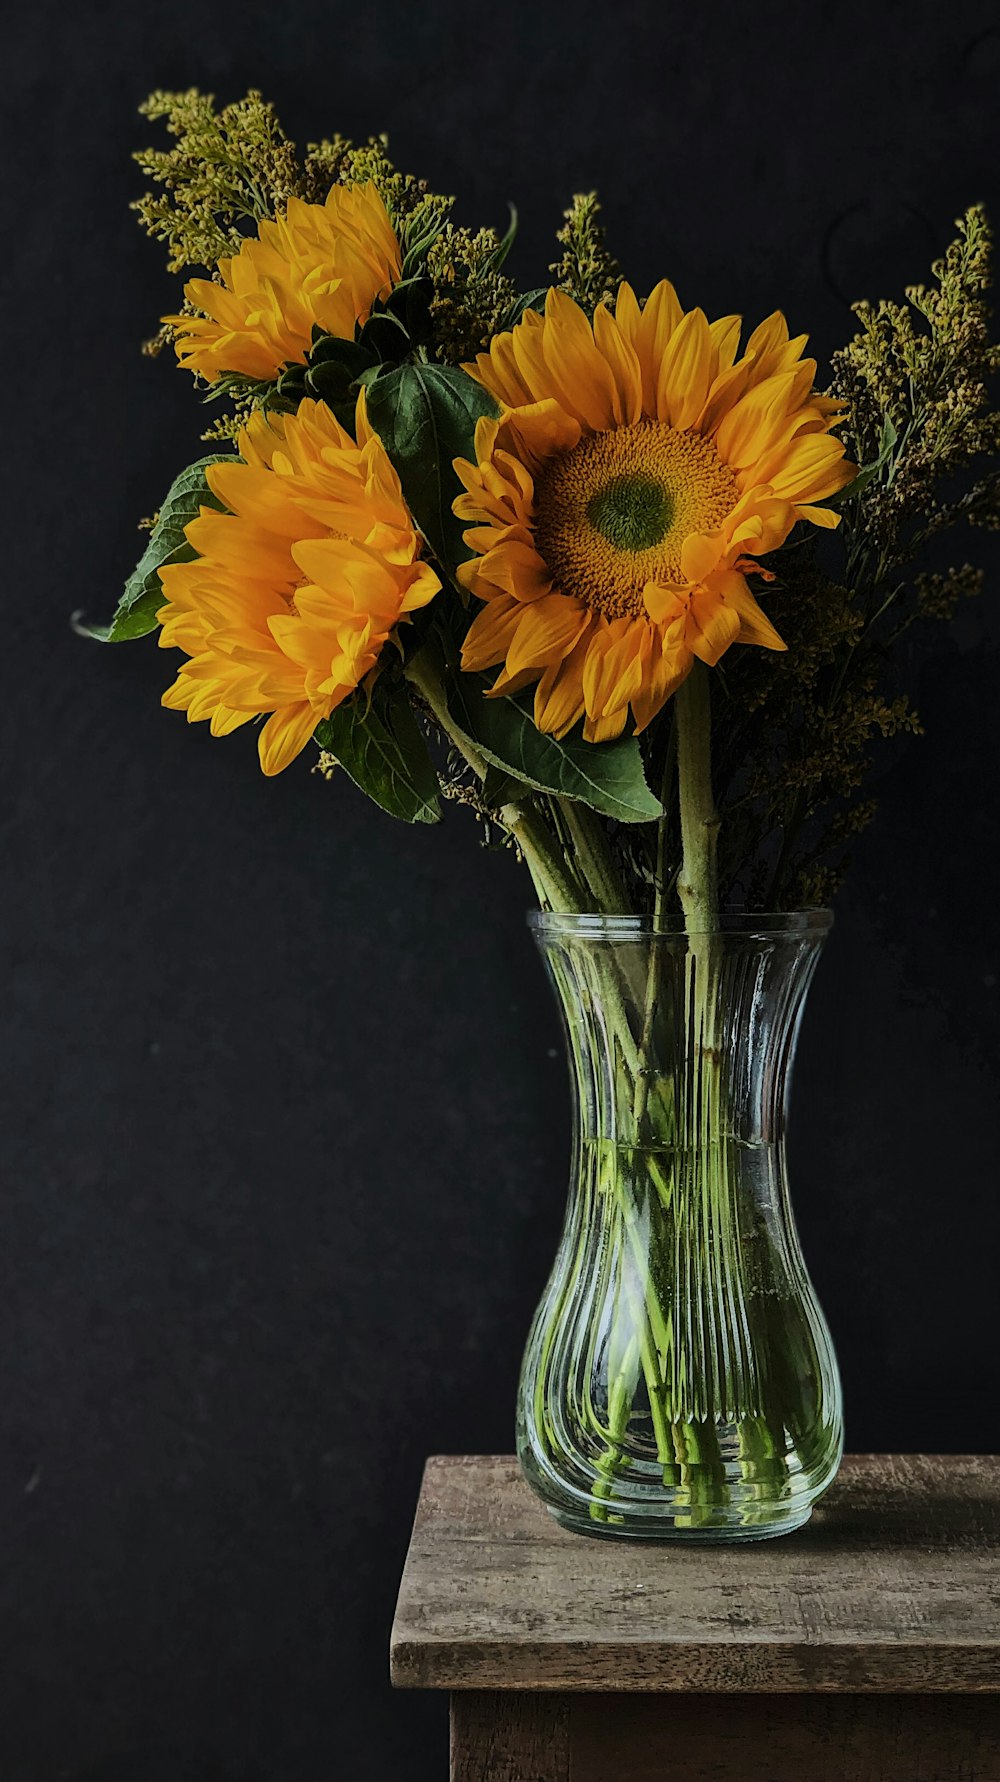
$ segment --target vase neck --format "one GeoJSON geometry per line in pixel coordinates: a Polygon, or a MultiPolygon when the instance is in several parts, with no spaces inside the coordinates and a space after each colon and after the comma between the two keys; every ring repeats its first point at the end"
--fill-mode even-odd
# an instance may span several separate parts
{"type": "Polygon", "coordinates": [[[593,936],[564,932],[538,935],[563,1013],[582,1136],[630,1146],[697,1148],[729,1140],[765,1145],[781,1139],[786,1119],[792,1061],[805,995],[822,946],[822,933],[593,936]]]}

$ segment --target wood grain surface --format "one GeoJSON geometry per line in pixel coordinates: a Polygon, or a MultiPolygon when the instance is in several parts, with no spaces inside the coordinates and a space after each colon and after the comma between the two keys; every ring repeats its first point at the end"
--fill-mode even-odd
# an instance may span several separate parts
{"type": "MultiPolygon", "coordinates": [[[[541,1693],[463,1691],[452,1696],[450,1723],[450,1782],[569,1782],[571,1698],[541,1693]]],[[[586,1745],[591,1746],[590,1734],[585,1733],[586,1745]]],[[[601,1782],[607,1782],[610,1771],[606,1771],[601,1782]]]]}
{"type": "MultiPolygon", "coordinates": [[[[609,1782],[617,1776],[635,1782],[779,1782],[997,1782],[1000,1777],[1000,1696],[909,1695],[735,1696],[635,1696],[513,1697],[497,1693],[492,1700],[569,1701],[569,1782],[609,1782]]],[[[561,1781],[563,1771],[536,1766],[526,1782],[561,1781]]]]}
{"type": "Polygon", "coordinates": [[[629,1782],[747,1782],[748,1775],[774,1782],[927,1782],[997,1782],[1000,1775],[1000,1695],[890,1695],[856,1694],[794,1695],[568,1694],[546,1691],[462,1691],[451,1694],[451,1782],[608,1782],[611,1777],[627,1777],[629,1782]]]}
{"type": "Polygon", "coordinates": [[[442,1457],[427,1464],[392,1635],[391,1664],[395,1685],[436,1689],[733,1692],[987,1692],[1000,1690],[1000,1460],[988,1457],[853,1456],[805,1529],[764,1543],[692,1546],[589,1539],[562,1531],[534,1496],[509,1457],[442,1457]]]}

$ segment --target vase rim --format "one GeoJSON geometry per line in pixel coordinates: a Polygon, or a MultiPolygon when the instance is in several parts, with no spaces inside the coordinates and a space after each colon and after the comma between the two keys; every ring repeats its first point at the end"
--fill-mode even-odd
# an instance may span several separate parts
{"type": "Polygon", "coordinates": [[[797,911],[720,913],[713,924],[696,930],[688,930],[682,914],[654,917],[650,915],[561,912],[536,910],[528,911],[527,924],[541,938],[587,938],[625,941],[658,937],[680,937],[687,933],[735,935],[760,939],[782,939],[797,936],[826,936],[833,922],[835,913],[829,908],[823,907],[797,911]]]}

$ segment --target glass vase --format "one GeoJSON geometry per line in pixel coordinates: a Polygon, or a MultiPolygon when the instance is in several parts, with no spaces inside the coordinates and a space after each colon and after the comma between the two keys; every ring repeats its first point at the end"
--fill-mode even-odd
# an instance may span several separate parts
{"type": "Polygon", "coordinates": [[[527,1344],[518,1395],[518,1450],[523,1473],[559,1521],[572,1530],[605,1536],[729,1540],[775,1536],[801,1526],[836,1473],[842,1450],[842,1401],[831,1339],[805,1268],[789,1203],[785,1143],[791,1065],[806,992],[832,918],[825,910],[785,915],[722,918],[712,931],[689,934],[681,921],[657,926],[641,918],[536,913],[530,919],[564,1016],[574,1094],[575,1132],[569,1200],[562,1241],[527,1344]]]}

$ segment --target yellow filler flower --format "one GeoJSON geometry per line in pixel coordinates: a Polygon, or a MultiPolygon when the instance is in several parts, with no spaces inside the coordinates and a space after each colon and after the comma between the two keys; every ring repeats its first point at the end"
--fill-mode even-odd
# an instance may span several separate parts
{"type": "Polygon", "coordinates": [[[286,363],[304,363],[314,327],[340,338],[354,338],[355,323],[367,318],[377,297],[387,297],[401,270],[400,248],[383,202],[374,184],[349,188],[333,186],[324,204],[309,204],[292,196],[283,217],[260,223],[258,238],[248,239],[235,256],[218,262],[222,282],[195,278],[185,285],[185,296],[205,315],[173,315],[162,318],[175,328],[175,349],[180,363],[212,384],[226,371],[271,380],[286,363]]]}
{"type": "Polygon", "coordinates": [[[550,289],[543,316],[530,310],[513,331],[499,335],[469,369],[501,404],[501,419],[480,419],[475,434],[476,462],[455,461],[466,492],[455,501],[455,513],[470,524],[464,538],[476,555],[459,569],[460,580],[485,604],[468,631],[461,662],[468,671],[504,667],[491,692],[508,694],[537,681],[533,713],[539,729],[562,737],[583,717],[585,739],[598,742],[621,734],[631,708],[637,731],[646,727],[700,658],[713,666],[734,641],[782,649],[782,641],[749,590],[744,574],[759,567],[754,558],[781,545],[797,519],[835,527],[839,516],[817,504],[850,481],[855,471],[832,433],[839,406],[813,393],[815,361],[801,357],[807,337],[791,338],[780,313],[760,324],[738,358],[741,321],[735,316],[710,324],[701,309],[683,313],[671,284],[663,281],[641,309],[632,288],[622,284],[614,311],[600,305],[591,324],[569,296],[550,289]]]}
{"type": "Polygon", "coordinates": [[[179,647],[187,657],[162,704],[187,712],[189,722],[208,718],[213,736],[226,734],[255,717],[269,713],[260,733],[259,754],[264,774],[276,775],[301,751],[317,727],[378,665],[380,653],[402,619],[431,599],[440,587],[439,577],[420,557],[421,541],[405,504],[396,472],[366,418],[363,394],[357,405],[355,442],[324,404],[305,400],[293,416],[252,415],[239,440],[240,459],[214,464],[207,472],[209,486],[228,511],[203,510],[185,529],[195,560],[163,567],[159,573],[168,602],[159,612],[161,646],[179,647]]]}

